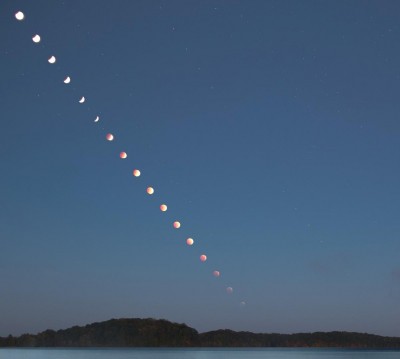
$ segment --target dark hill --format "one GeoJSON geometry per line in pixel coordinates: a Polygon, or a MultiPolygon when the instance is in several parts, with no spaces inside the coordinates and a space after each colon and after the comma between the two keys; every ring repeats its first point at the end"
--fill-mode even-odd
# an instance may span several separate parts
{"type": "Polygon", "coordinates": [[[0,338],[0,347],[331,347],[354,348],[395,348],[400,349],[400,337],[386,337],[368,334],[345,332],[324,332],[289,334],[259,334],[248,332],[237,332],[229,330],[218,330],[199,334],[196,330],[191,328],[184,324],[172,323],[166,320],[144,319],[114,319],[103,322],[90,324],[82,327],[76,326],[63,330],[47,330],[36,335],[26,334],[19,337],[9,336],[5,338],[0,338]]]}
{"type": "Polygon", "coordinates": [[[165,320],[143,319],[112,319],[104,322],[90,324],[83,327],[75,326],[68,329],[55,331],[51,330],[47,330],[36,335],[26,334],[16,338],[10,337],[0,339],[0,346],[43,347],[177,347],[194,346],[198,345],[198,332],[184,324],[176,324],[165,320]]]}

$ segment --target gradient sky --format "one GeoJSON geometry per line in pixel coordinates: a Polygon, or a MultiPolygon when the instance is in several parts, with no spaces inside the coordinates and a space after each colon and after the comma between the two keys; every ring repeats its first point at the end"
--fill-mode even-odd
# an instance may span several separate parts
{"type": "Polygon", "coordinates": [[[0,183],[0,336],[57,329],[120,317],[151,317],[183,322],[201,331],[223,328],[261,332],[355,331],[400,336],[400,166],[400,1],[394,1],[140,0],[64,0],[8,0],[0,2],[0,121],[2,132],[0,147],[1,170],[0,183]],[[18,23],[13,15],[21,9],[27,17],[18,23]],[[36,32],[42,36],[41,44],[34,44],[31,39],[36,32]],[[151,198],[144,191],[149,184],[157,191],[151,198]],[[170,209],[162,214],[157,207],[165,201],[170,209]],[[175,218],[183,223],[178,231],[171,227],[175,218]],[[131,169],[140,168],[142,176],[134,179],[131,169]],[[106,132],[113,132],[116,141],[105,141],[106,132]],[[68,87],[61,82],[67,74],[73,79],[68,87]],[[196,244],[189,248],[184,241],[190,235],[196,244]],[[47,64],[49,55],[57,56],[57,64],[47,64]],[[117,158],[121,150],[128,152],[127,160],[117,158]],[[209,257],[205,264],[198,260],[203,252],[209,257]],[[77,102],[83,94],[88,100],[83,106],[77,102]],[[221,278],[211,276],[214,269],[221,270],[221,278]],[[227,285],[235,288],[232,296],[225,292],[227,285]],[[102,118],[98,124],[92,122],[97,114],[102,118]]]}

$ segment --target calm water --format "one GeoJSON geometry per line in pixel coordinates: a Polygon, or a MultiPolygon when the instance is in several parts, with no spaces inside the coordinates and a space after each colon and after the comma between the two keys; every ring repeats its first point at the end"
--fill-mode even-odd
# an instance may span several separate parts
{"type": "Polygon", "coordinates": [[[0,349],[0,359],[7,359],[106,359],[195,359],[283,359],[343,359],[357,358],[376,359],[400,359],[400,351],[368,351],[346,350],[324,349],[204,349],[200,350],[196,349],[96,349],[0,349]]]}

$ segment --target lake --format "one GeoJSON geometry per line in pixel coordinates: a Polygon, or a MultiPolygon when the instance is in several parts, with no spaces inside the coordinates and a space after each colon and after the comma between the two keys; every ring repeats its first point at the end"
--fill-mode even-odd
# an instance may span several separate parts
{"type": "Polygon", "coordinates": [[[362,350],[326,349],[275,349],[271,348],[259,349],[180,349],[118,349],[114,348],[106,349],[95,349],[91,348],[83,349],[54,349],[32,348],[21,349],[21,348],[6,348],[0,349],[0,359],[101,359],[105,358],[110,359],[321,359],[348,359],[352,358],[367,359],[400,359],[400,351],[362,350]]]}

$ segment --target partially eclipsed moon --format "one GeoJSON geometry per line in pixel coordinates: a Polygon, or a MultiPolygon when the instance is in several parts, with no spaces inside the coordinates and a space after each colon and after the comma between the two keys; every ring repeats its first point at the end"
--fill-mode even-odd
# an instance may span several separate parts
{"type": "Polygon", "coordinates": [[[181,226],[180,222],[179,221],[175,221],[173,224],[173,226],[175,229],[179,229],[181,226]]]}
{"type": "Polygon", "coordinates": [[[55,56],[51,56],[48,60],[48,61],[50,64],[54,64],[56,61],[56,60],[55,56]]]}
{"type": "Polygon", "coordinates": [[[69,84],[71,82],[71,78],[68,76],[64,79],[64,83],[67,84],[69,84]]]}
{"type": "Polygon", "coordinates": [[[232,294],[233,292],[233,288],[232,287],[228,287],[227,286],[226,291],[228,294],[232,294]]]}
{"type": "Polygon", "coordinates": [[[154,188],[150,187],[149,186],[146,190],[146,192],[150,195],[152,195],[154,192],[154,188]]]}
{"type": "Polygon", "coordinates": [[[207,256],[203,254],[203,255],[200,256],[200,260],[203,262],[205,262],[207,260],[207,256]]]}
{"type": "Polygon", "coordinates": [[[111,133],[109,133],[106,135],[106,139],[109,141],[113,141],[114,137],[111,133]]]}
{"type": "Polygon", "coordinates": [[[167,211],[167,205],[163,204],[161,205],[160,206],[160,210],[164,212],[167,211]]]}
{"type": "Polygon", "coordinates": [[[85,102],[85,98],[83,95],[79,101],[79,103],[84,103],[85,102]]]}
{"type": "Polygon", "coordinates": [[[24,20],[25,16],[23,12],[19,11],[15,14],[15,18],[20,21],[23,20],[24,20]]]}
{"type": "Polygon", "coordinates": [[[188,246],[189,245],[190,246],[194,244],[194,240],[191,238],[187,238],[186,242],[188,246]]]}
{"type": "Polygon", "coordinates": [[[133,172],[133,176],[138,177],[139,177],[141,173],[140,170],[136,169],[134,169],[133,172]]]}
{"type": "Polygon", "coordinates": [[[33,36],[32,39],[33,42],[38,43],[41,41],[41,37],[37,34],[33,36]]]}
{"type": "Polygon", "coordinates": [[[125,152],[121,152],[119,155],[120,158],[122,159],[126,159],[127,157],[127,153],[125,152]]]}
{"type": "Polygon", "coordinates": [[[94,122],[98,122],[100,118],[98,117],[100,116],[97,116],[94,121],[94,122]]]}

